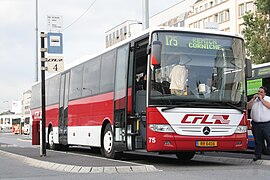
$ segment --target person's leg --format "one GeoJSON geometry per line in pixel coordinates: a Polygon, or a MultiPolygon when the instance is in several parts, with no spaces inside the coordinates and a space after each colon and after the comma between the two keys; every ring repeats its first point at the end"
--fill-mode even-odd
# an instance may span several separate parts
{"type": "Polygon", "coordinates": [[[264,139],[266,142],[266,150],[265,154],[270,155],[270,123],[266,123],[265,125],[264,123],[263,130],[263,135],[264,139]]]}
{"type": "Polygon", "coordinates": [[[262,145],[264,140],[263,139],[263,135],[262,130],[260,126],[261,124],[252,123],[252,132],[254,137],[255,145],[255,158],[259,159],[261,158],[262,150],[262,145]]]}

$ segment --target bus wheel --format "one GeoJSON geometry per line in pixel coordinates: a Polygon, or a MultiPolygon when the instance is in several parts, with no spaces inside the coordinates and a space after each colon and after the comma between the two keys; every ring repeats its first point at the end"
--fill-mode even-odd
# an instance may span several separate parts
{"type": "Polygon", "coordinates": [[[48,141],[49,149],[55,150],[56,148],[56,146],[53,139],[53,130],[51,129],[48,136],[48,141]]]}
{"type": "Polygon", "coordinates": [[[108,158],[116,158],[116,153],[114,147],[113,134],[112,129],[110,124],[107,124],[104,131],[102,142],[102,146],[101,151],[102,155],[108,158]]]}
{"type": "Polygon", "coordinates": [[[190,151],[192,152],[180,152],[176,153],[177,158],[181,161],[185,161],[190,160],[194,157],[195,153],[196,152],[190,151]]]}

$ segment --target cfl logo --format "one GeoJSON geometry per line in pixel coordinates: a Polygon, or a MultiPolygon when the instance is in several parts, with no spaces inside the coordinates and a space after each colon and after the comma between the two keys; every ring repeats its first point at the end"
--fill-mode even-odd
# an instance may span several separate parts
{"type": "Polygon", "coordinates": [[[230,123],[229,116],[230,115],[218,115],[200,114],[186,114],[181,121],[181,123],[186,124],[228,124],[230,123]]]}
{"type": "Polygon", "coordinates": [[[41,111],[38,111],[34,113],[34,119],[41,119],[42,113],[41,111]]]}

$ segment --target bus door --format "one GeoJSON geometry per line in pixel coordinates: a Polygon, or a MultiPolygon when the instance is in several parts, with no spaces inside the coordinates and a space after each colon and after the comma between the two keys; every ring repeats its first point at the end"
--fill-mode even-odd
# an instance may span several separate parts
{"type": "Polygon", "coordinates": [[[129,65],[128,70],[129,68],[128,87],[128,109],[127,113],[128,113],[126,128],[126,139],[127,150],[144,149],[146,148],[146,90],[146,86],[145,77],[147,70],[147,53],[148,37],[145,38],[131,44],[129,58],[129,65]],[[143,80],[143,83],[141,84],[140,80],[143,80]]]}
{"type": "Polygon", "coordinates": [[[128,71],[129,49],[129,44],[127,44],[117,49],[117,56],[115,73],[114,102],[114,122],[115,142],[115,146],[116,150],[120,151],[125,150],[126,145],[125,142],[125,131],[126,127],[127,109],[127,98],[128,90],[127,85],[128,71]]]}
{"type": "Polygon", "coordinates": [[[58,130],[59,136],[59,144],[67,145],[67,135],[68,117],[68,104],[69,86],[70,72],[68,72],[61,75],[60,95],[59,112],[58,130]]]}
{"type": "Polygon", "coordinates": [[[135,89],[133,101],[134,101],[134,105],[133,112],[135,112],[136,118],[135,125],[133,122],[133,130],[134,130],[136,134],[134,137],[134,148],[137,149],[146,149],[146,123],[147,95],[147,85],[146,81],[150,81],[149,80],[147,76],[147,66],[148,60],[147,49],[149,38],[147,37],[137,42],[135,42],[134,47],[134,73],[136,78],[135,83],[135,89]]]}

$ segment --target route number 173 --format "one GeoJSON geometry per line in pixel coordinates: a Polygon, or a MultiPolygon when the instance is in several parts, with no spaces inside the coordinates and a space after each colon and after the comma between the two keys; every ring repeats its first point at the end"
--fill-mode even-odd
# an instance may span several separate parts
{"type": "Polygon", "coordinates": [[[166,36],[166,46],[178,46],[179,45],[178,42],[178,37],[176,36],[166,36]]]}

